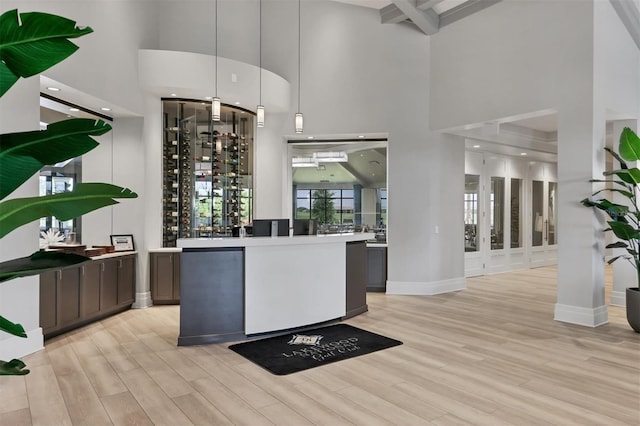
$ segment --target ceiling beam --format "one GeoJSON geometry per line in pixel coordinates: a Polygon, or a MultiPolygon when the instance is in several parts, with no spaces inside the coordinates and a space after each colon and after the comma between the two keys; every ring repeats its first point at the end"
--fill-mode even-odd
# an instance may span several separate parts
{"type": "Polygon", "coordinates": [[[439,18],[436,12],[432,9],[422,10],[418,9],[413,1],[407,0],[392,0],[394,5],[409,19],[423,32],[427,35],[432,35],[438,32],[439,28],[439,18]]]}
{"type": "Polygon", "coordinates": [[[369,186],[373,183],[368,177],[363,175],[356,170],[355,169],[352,165],[347,162],[339,162],[341,163],[336,163],[341,166],[348,172],[353,175],[356,179],[357,180],[363,184],[363,186],[369,186]]]}
{"type": "Polygon", "coordinates": [[[493,5],[500,2],[502,0],[468,0],[458,6],[443,12],[439,16],[439,23],[440,27],[443,27],[493,5]]]}
{"type": "Polygon", "coordinates": [[[416,8],[417,8],[421,10],[425,10],[433,8],[436,5],[445,0],[416,0],[416,8]]]}
{"type": "Polygon", "coordinates": [[[626,0],[610,0],[610,2],[637,46],[640,50],[640,11],[634,2],[626,0]]]}
{"type": "Polygon", "coordinates": [[[381,23],[386,24],[396,24],[407,20],[407,16],[394,4],[390,4],[381,9],[380,8],[381,23]]]}

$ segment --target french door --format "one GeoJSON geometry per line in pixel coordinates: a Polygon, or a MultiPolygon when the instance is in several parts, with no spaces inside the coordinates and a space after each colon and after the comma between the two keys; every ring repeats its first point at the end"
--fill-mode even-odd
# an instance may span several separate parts
{"type": "Polygon", "coordinates": [[[530,268],[557,264],[557,234],[556,230],[557,212],[557,177],[554,169],[545,164],[531,164],[531,178],[530,201],[531,205],[529,222],[530,228],[530,268]]]}

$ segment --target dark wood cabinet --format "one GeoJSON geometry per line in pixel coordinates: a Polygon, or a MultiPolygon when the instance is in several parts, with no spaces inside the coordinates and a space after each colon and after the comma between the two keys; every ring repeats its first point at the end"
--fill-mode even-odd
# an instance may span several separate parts
{"type": "Polygon", "coordinates": [[[350,318],[368,310],[366,299],[367,269],[367,247],[364,241],[346,242],[346,313],[343,319],[350,318]]]}
{"type": "Polygon", "coordinates": [[[80,265],[45,272],[40,275],[40,325],[43,330],[44,337],[48,338],[78,327],[120,311],[130,308],[135,294],[135,269],[136,255],[124,255],[122,256],[88,261],[80,265]]]}
{"type": "Polygon", "coordinates": [[[387,268],[387,247],[381,246],[370,246],[367,248],[368,262],[367,285],[366,287],[367,291],[378,292],[386,292],[387,268]]]}
{"type": "Polygon", "coordinates": [[[150,254],[150,261],[151,271],[150,275],[151,285],[151,296],[154,304],[178,304],[180,301],[180,252],[155,252],[150,254]]]}
{"type": "Polygon", "coordinates": [[[117,288],[117,303],[119,306],[126,305],[130,305],[134,302],[135,288],[135,277],[135,256],[127,256],[119,259],[118,267],[117,288]]]}
{"type": "Polygon", "coordinates": [[[88,319],[99,314],[100,310],[100,290],[101,268],[101,263],[97,262],[88,262],[81,266],[82,276],[82,284],[81,301],[80,305],[81,309],[81,315],[82,319],[88,319]]]}

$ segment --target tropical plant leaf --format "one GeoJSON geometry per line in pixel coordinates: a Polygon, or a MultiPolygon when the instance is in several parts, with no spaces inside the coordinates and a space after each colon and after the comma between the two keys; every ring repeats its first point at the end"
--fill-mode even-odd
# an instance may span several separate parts
{"type": "Polygon", "coordinates": [[[640,239],[640,233],[632,226],[628,223],[614,220],[615,221],[609,221],[608,223],[616,236],[621,239],[627,241],[633,240],[640,239]]]}
{"type": "Polygon", "coordinates": [[[76,118],[50,124],[46,130],[14,133],[0,135],[0,199],[4,198],[21,185],[45,165],[52,165],[82,155],[99,145],[91,136],[98,136],[106,133],[111,130],[111,126],[103,121],[83,118],[76,118]]]}
{"type": "Polygon", "coordinates": [[[620,155],[611,149],[607,147],[606,147],[603,149],[607,152],[617,160],[620,164],[621,169],[628,169],[628,167],[626,163],[620,156],[620,155]]]}
{"type": "Polygon", "coordinates": [[[627,223],[627,220],[625,217],[629,212],[629,207],[624,205],[615,204],[605,199],[597,201],[595,201],[588,199],[583,199],[581,202],[584,206],[589,207],[594,207],[599,209],[605,212],[615,221],[627,223]]]}
{"type": "Polygon", "coordinates": [[[632,129],[625,127],[622,132],[620,137],[619,144],[619,152],[621,157],[628,161],[638,161],[640,158],[640,139],[632,129]]]}
{"type": "Polygon", "coordinates": [[[5,94],[8,89],[20,78],[16,75],[3,63],[5,62],[0,61],[0,97],[5,94]]]}
{"type": "Polygon", "coordinates": [[[31,370],[25,369],[26,365],[21,360],[15,359],[10,360],[12,361],[6,362],[0,360],[0,375],[24,375],[28,374],[31,370]]]}
{"type": "Polygon", "coordinates": [[[73,191],[45,196],[13,199],[7,200],[0,203],[0,239],[17,228],[32,221],[48,216],[54,216],[60,220],[69,220],[100,208],[119,203],[113,198],[136,198],[137,194],[131,190],[105,183],[80,183],[75,186],[73,191]]]}
{"type": "Polygon", "coordinates": [[[605,247],[606,249],[613,248],[628,248],[628,244],[622,241],[619,241],[609,244],[605,247]]]}
{"type": "Polygon", "coordinates": [[[54,251],[38,251],[29,256],[10,260],[0,263],[0,283],[16,278],[40,274],[42,272],[52,269],[65,267],[79,264],[91,260],[88,257],[70,253],[66,253],[54,251]]]}
{"type": "Polygon", "coordinates": [[[630,168],[628,169],[621,169],[615,170],[608,172],[604,172],[603,175],[607,176],[614,175],[618,176],[620,179],[629,184],[636,185],[640,185],[640,170],[636,168],[630,168]]]}
{"type": "Polygon", "coordinates": [[[0,330],[19,337],[28,337],[22,325],[14,323],[1,316],[0,317],[0,330]]]}
{"type": "MultiPolygon", "coordinates": [[[[0,17],[0,59],[14,75],[22,77],[29,77],[40,73],[67,58],[77,50],[78,46],[67,39],[83,36],[93,31],[90,27],[82,28],[77,27],[75,21],[60,16],[39,12],[18,13],[16,9],[3,13],[0,17]]],[[[17,79],[13,81],[3,79],[0,88],[0,95],[4,94],[17,79]]]]}
{"type": "Polygon", "coordinates": [[[606,188],[595,192],[593,195],[594,196],[602,192],[609,191],[613,192],[617,192],[629,199],[632,199],[635,195],[631,192],[625,190],[614,188],[606,188]]]}
{"type": "Polygon", "coordinates": [[[626,255],[618,255],[620,256],[616,256],[607,261],[608,264],[611,264],[617,260],[621,258],[626,259],[630,258],[630,256],[626,255]]]}

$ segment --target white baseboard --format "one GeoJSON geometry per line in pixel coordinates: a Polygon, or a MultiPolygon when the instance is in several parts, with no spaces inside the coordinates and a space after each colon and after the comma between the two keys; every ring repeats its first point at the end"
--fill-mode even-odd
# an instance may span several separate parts
{"type": "Polygon", "coordinates": [[[615,306],[626,307],[626,292],[624,291],[612,291],[611,294],[611,299],[610,304],[615,306]]]}
{"type": "Polygon", "coordinates": [[[147,292],[137,292],[135,297],[135,301],[132,305],[132,308],[137,309],[150,307],[153,305],[151,296],[150,291],[145,291],[147,292]]]}
{"type": "Polygon", "coordinates": [[[608,323],[608,313],[606,305],[601,306],[594,308],[586,308],[577,306],[558,304],[555,305],[554,319],[558,321],[591,327],[596,327],[608,323]]]}
{"type": "Polygon", "coordinates": [[[43,341],[44,341],[42,329],[39,327],[35,329],[27,331],[27,338],[24,338],[12,335],[8,338],[0,341],[0,360],[7,361],[16,358],[20,358],[43,349],[43,341]]]}
{"type": "Polygon", "coordinates": [[[405,295],[432,295],[457,291],[466,289],[466,280],[463,276],[459,278],[429,282],[417,282],[395,281],[387,281],[386,290],[386,294],[405,295]]]}

